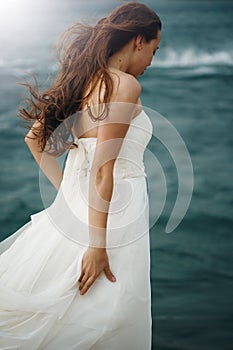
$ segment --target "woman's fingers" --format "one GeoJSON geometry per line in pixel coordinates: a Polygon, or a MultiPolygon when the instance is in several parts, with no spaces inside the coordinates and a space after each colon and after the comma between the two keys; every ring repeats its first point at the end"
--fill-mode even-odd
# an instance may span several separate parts
{"type": "Polygon", "coordinates": [[[110,281],[115,282],[116,280],[115,276],[113,274],[110,269],[109,264],[104,270],[106,276],[110,281]]]}
{"type": "Polygon", "coordinates": [[[84,277],[84,273],[85,274],[83,270],[82,270],[79,278],[78,281],[81,282],[83,277],[84,277]]]}
{"type": "Polygon", "coordinates": [[[103,270],[106,275],[106,276],[111,282],[115,282],[117,280],[110,269],[108,257],[106,251],[89,248],[88,248],[84,255],[83,254],[82,263],[82,267],[80,276],[78,280],[80,284],[79,286],[80,294],[82,295],[86,293],[87,291],[95,281],[103,270]]]}
{"type": "Polygon", "coordinates": [[[80,293],[81,295],[85,294],[94,282],[96,278],[97,277],[92,276],[88,278],[84,283],[84,284],[81,285],[79,289],[80,289],[80,293]]]}
{"type": "Polygon", "coordinates": [[[79,290],[80,289],[81,289],[86,282],[90,276],[90,275],[86,273],[86,275],[85,273],[82,279],[80,282],[79,290]]]}
{"type": "MultiPolygon", "coordinates": [[[[94,275],[90,276],[87,274],[82,278],[79,288],[80,292],[81,295],[85,294],[95,281],[97,279],[98,275],[94,275]]],[[[110,281],[115,282],[116,280],[115,276],[112,273],[109,267],[108,267],[104,270],[106,275],[106,276],[110,281]]]]}

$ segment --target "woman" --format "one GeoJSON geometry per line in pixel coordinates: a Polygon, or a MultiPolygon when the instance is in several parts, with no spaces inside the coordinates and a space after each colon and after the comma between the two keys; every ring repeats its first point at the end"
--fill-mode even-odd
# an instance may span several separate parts
{"type": "Polygon", "coordinates": [[[142,109],[140,99],[141,87],[137,79],[150,64],[160,42],[161,22],[156,13],[143,4],[132,2],[119,6],[107,17],[100,20],[95,26],[76,24],[66,31],[58,51],[61,68],[53,85],[41,95],[39,90],[26,83],[31,95],[29,110],[20,109],[20,117],[35,122],[24,139],[35,159],[58,191],[54,203],[48,208],[31,216],[31,220],[2,244],[0,288],[1,349],[81,349],[103,350],[126,349],[143,350],[151,348],[150,258],[147,191],[143,160],[143,153],[151,137],[152,126],[148,117],[142,109]],[[63,174],[55,158],[66,150],[70,149],[63,174]]]}

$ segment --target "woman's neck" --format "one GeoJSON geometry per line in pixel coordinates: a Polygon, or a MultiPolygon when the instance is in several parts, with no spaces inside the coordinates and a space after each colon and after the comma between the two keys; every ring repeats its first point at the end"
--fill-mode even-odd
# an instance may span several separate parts
{"type": "Polygon", "coordinates": [[[130,55],[132,43],[130,42],[119,51],[112,55],[108,60],[108,68],[114,68],[124,72],[127,72],[130,65],[130,55]]]}

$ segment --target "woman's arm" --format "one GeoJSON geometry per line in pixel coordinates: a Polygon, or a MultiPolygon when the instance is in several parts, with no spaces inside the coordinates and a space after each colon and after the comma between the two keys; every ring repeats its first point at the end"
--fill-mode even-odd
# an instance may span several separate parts
{"type": "MultiPolygon", "coordinates": [[[[62,170],[57,161],[55,157],[49,155],[45,152],[41,153],[39,145],[37,140],[32,132],[32,130],[31,129],[27,135],[26,134],[25,141],[33,156],[36,161],[40,167],[41,169],[50,181],[57,190],[59,189],[63,176],[62,170]],[[31,139],[31,137],[33,138],[35,139],[31,139]]],[[[35,122],[33,126],[35,129],[39,122],[35,122]]]]}
{"type": "Polygon", "coordinates": [[[99,123],[98,130],[96,147],[90,174],[89,189],[89,247],[83,258],[82,272],[79,280],[81,283],[79,288],[82,295],[88,290],[95,280],[103,270],[109,280],[113,281],[112,279],[113,275],[109,267],[108,258],[106,252],[106,232],[109,207],[113,191],[113,170],[115,161],[118,155],[133,116],[136,105],[141,92],[141,87],[137,80],[131,76],[124,76],[120,81],[116,96],[115,97],[113,103],[110,103],[108,117],[99,123]]]}

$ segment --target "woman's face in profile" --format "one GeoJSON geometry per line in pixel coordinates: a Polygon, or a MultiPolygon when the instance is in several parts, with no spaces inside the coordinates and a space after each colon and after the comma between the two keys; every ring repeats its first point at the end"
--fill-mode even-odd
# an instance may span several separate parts
{"type": "Polygon", "coordinates": [[[137,77],[143,74],[147,67],[151,65],[152,59],[159,47],[160,40],[161,36],[161,31],[158,31],[157,37],[156,39],[152,39],[151,41],[147,43],[144,38],[142,41],[142,45],[140,50],[136,51],[135,55],[135,59],[129,73],[130,73],[136,77],[137,77]]]}

